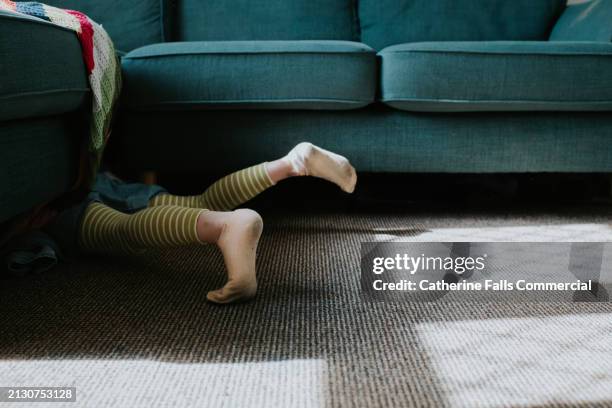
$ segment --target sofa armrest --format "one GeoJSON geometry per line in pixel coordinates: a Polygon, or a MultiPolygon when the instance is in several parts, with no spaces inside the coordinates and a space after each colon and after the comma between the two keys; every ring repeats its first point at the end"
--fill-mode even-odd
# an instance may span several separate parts
{"type": "Polygon", "coordinates": [[[612,1],[608,0],[592,0],[568,6],[555,25],[550,37],[550,41],[589,41],[612,42],[612,1]]]}
{"type": "Polygon", "coordinates": [[[0,121],[39,117],[60,114],[76,110],[88,100],[90,94],[88,81],[79,41],[75,33],[40,19],[0,10],[0,121]]]}

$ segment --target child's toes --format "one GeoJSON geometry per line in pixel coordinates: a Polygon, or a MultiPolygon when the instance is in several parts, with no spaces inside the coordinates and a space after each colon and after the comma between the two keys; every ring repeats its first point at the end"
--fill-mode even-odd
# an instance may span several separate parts
{"type": "Polygon", "coordinates": [[[257,289],[256,285],[237,285],[232,282],[228,282],[223,288],[208,292],[207,299],[212,302],[220,304],[225,304],[248,300],[254,297],[257,289]]]}

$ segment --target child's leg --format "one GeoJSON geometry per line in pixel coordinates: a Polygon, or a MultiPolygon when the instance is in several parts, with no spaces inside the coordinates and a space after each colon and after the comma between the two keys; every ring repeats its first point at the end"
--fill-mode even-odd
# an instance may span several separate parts
{"type": "Polygon", "coordinates": [[[94,202],[86,209],[80,229],[79,244],[86,251],[95,252],[132,253],[144,248],[166,248],[199,243],[196,227],[198,218],[204,210],[173,206],[159,207],[142,210],[134,214],[125,214],[100,203],[94,202]]]}
{"type": "Polygon", "coordinates": [[[257,287],[255,269],[256,249],[262,229],[262,221],[258,214],[250,210],[239,210],[231,212],[218,212],[174,206],[160,206],[143,210],[131,215],[125,214],[99,203],[92,203],[86,210],[81,226],[79,239],[81,247],[86,251],[97,252],[130,252],[146,248],[166,248],[199,243],[216,243],[223,253],[229,279],[223,288],[209,292],[207,298],[215,303],[226,303],[247,299],[254,296],[257,287]]]}
{"type": "Polygon", "coordinates": [[[222,252],[228,275],[228,281],[222,288],[208,293],[207,299],[216,303],[228,303],[240,300],[245,300],[254,296],[257,290],[256,271],[256,251],[263,227],[262,219],[256,212],[246,209],[241,209],[230,212],[223,212],[205,211],[198,220],[198,230],[200,239],[206,242],[216,243],[222,252]]]}
{"type": "Polygon", "coordinates": [[[354,189],[357,177],[355,171],[346,158],[308,143],[300,143],[295,147],[283,158],[270,162],[263,163],[231,174],[216,182],[201,195],[180,197],[168,194],[161,194],[153,198],[150,202],[151,207],[162,205],[175,205],[196,208],[205,208],[218,211],[225,211],[233,209],[246,202],[278,182],[287,178],[298,176],[310,176],[319,177],[335,183],[345,191],[351,193],[354,189]]]}
{"type": "Polygon", "coordinates": [[[203,208],[218,211],[229,211],[248,201],[275,184],[275,182],[270,178],[266,169],[266,163],[262,163],[236,172],[222,178],[209,187],[203,194],[194,196],[176,196],[168,194],[160,194],[156,196],[150,201],[149,206],[152,207],[163,205],[171,205],[188,207],[193,208],[203,208]]]}

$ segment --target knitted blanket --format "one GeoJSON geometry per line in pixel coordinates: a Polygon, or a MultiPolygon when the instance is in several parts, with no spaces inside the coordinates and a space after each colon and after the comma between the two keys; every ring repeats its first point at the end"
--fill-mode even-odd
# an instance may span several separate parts
{"type": "Polygon", "coordinates": [[[82,13],[77,11],[60,9],[36,2],[14,2],[10,0],[0,0],[0,9],[42,19],[75,32],[81,44],[82,54],[86,68],[90,87],[93,95],[92,102],[92,113],[89,137],[89,165],[87,170],[90,174],[85,175],[81,174],[79,178],[90,184],[92,183],[100,163],[105,144],[110,134],[110,128],[112,113],[120,92],[121,84],[121,72],[112,41],[104,29],[82,13]]]}

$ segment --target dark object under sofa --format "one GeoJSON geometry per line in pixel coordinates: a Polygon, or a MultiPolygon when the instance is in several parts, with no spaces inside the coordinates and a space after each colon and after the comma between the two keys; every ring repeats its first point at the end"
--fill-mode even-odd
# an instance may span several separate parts
{"type": "MultiPolygon", "coordinates": [[[[223,173],[280,155],[300,140],[308,140],[347,155],[359,171],[386,172],[495,173],[504,172],[612,172],[612,1],[596,0],[567,7],[565,0],[270,0],[261,3],[248,0],[143,0],[132,2],[113,0],[49,0],[52,5],[81,10],[106,27],[121,53],[124,79],[120,116],[112,138],[119,148],[122,165],[131,170],[182,173],[223,173]]],[[[5,83],[0,88],[0,163],[9,170],[2,172],[0,221],[64,191],[74,176],[67,164],[79,139],[69,119],[79,114],[88,97],[76,37],[64,30],[12,16],[0,15],[0,75],[5,83]],[[14,157],[9,151],[28,152],[14,157]],[[31,50],[38,46],[46,52],[31,50]]]]}

